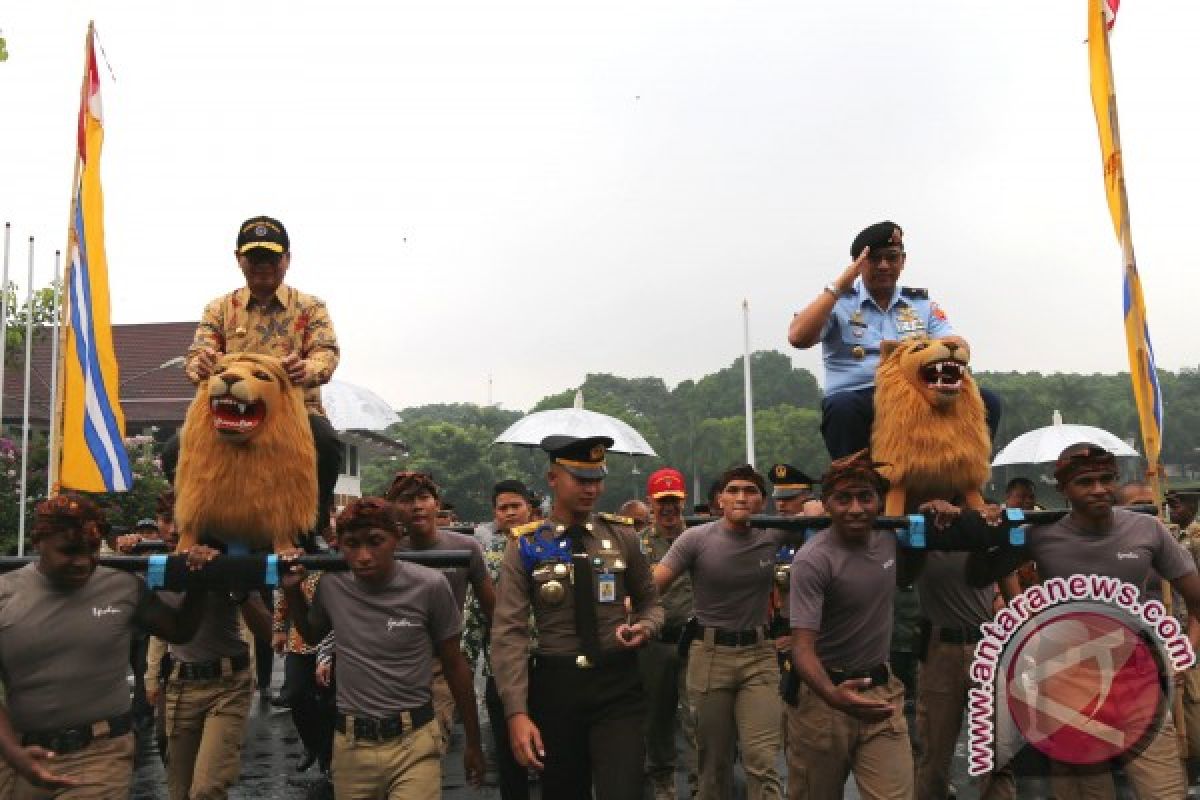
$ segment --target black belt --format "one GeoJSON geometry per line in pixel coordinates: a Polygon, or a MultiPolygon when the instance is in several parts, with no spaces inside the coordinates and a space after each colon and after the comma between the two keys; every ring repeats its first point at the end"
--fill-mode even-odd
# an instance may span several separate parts
{"type": "Polygon", "coordinates": [[[636,666],[636,650],[611,650],[601,652],[593,659],[589,659],[585,656],[534,654],[531,658],[531,668],[572,669],[586,669],[636,666]]]}
{"type": "Polygon", "coordinates": [[[937,632],[938,640],[943,643],[960,645],[965,644],[975,644],[982,640],[983,635],[979,628],[938,627],[937,632]]]}
{"type": "Polygon", "coordinates": [[[86,725],[64,729],[26,733],[22,737],[22,746],[39,746],[60,755],[76,752],[85,749],[94,739],[108,737],[113,738],[128,734],[132,728],[132,714],[128,712],[113,718],[86,725]]]}
{"type": "Polygon", "coordinates": [[[428,703],[420,707],[381,719],[354,716],[338,712],[335,721],[335,730],[346,735],[351,729],[355,739],[364,739],[376,741],[386,741],[400,737],[417,729],[430,722],[434,717],[433,705],[428,703]]]}
{"type": "Polygon", "coordinates": [[[891,673],[887,664],[883,663],[864,670],[846,670],[831,668],[825,669],[833,685],[838,685],[846,681],[864,678],[870,678],[871,686],[884,685],[888,683],[891,673]]]}
{"type": "Polygon", "coordinates": [[[684,630],[684,626],[664,626],[659,635],[659,641],[672,644],[677,644],[680,640],[684,630]]]}
{"type": "Polygon", "coordinates": [[[706,640],[709,631],[713,632],[713,643],[720,646],[737,647],[754,645],[766,639],[766,631],[761,627],[738,631],[731,631],[708,627],[702,627],[702,633],[696,638],[706,640]]]}
{"type": "Polygon", "coordinates": [[[244,654],[237,656],[224,658],[213,661],[199,662],[178,662],[175,677],[181,680],[211,680],[223,677],[248,668],[249,664],[249,654],[244,654]]]}

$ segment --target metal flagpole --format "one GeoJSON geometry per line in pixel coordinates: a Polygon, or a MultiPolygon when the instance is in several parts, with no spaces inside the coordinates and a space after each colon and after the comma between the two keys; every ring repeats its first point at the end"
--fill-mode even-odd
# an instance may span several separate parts
{"type": "Polygon", "coordinates": [[[24,373],[21,477],[19,500],[18,556],[23,556],[25,539],[28,465],[30,401],[31,363],[33,330],[32,329],[34,295],[33,286],[34,264],[34,236],[29,238],[29,257],[25,333],[25,366],[24,373]]]}
{"type": "Polygon", "coordinates": [[[7,306],[8,293],[10,252],[11,222],[5,222],[2,275],[0,279],[0,323],[4,328],[4,336],[0,337],[0,427],[2,427],[3,411],[3,392],[5,373],[5,366],[7,335],[8,305],[7,306]]]}
{"type": "MultiPolygon", "coordinates": [[[[51,372],[50,399],[48,417],[51,422],[48,439],[47,482],[47,497],[53,496],[58,474],[58,461],[53,455],[56,451],[58,432],[54,422],[54,417],[57,406],[58,372],[56,366],[51,372]]],[[[61,250],[55,250],[55,262],[54,279],[52,286],[51,347],[51,365],[57,365],[59,344],[58,337],[58,313],[61,300],[61,290],[59,282],[61,266],[61,250]]]]}
{"type": "Polygon", "coordinates": [[[755,460],[755,447],[751,366],[748,299],[743,299],[744,329],[744,389],[746,436],[746,458],[749,465],[754,466],[755,460]]]}

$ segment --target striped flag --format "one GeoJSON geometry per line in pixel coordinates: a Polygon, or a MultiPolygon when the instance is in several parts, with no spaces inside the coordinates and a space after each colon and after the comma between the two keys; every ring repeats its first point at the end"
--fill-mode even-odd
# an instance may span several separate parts
{"type": "Polygon", "coordinates": [[[65,346],[61,351],[63,379],[61,487],[85,491],[106,492],[129,490],[132,482],[130,463],[124,444],[124,416],[118,401],[118,369],[111,332],[107,263],[105,258],[100,161],[103,140],[102,109],[93,28],[89,26],[86,49],[85,74],[78,124],[78,157],[68,241],[69,262],[66,277],[64,312],[65,346]]]}
{"type": "Polygon", "coordinates": [[[1117,238],[1122,248],[1124,265],[1123,294],[1123,310],[1131,378],[1147,460],[1151,470],[1157,472],[1160,458],[1163,426],[1163,403],[1149,331],[1143,294],[1135,259],[1130,229],[1129,211],[1124,178],[1115,93],[1113,83],[1108,33],[1115,18],[1118,0],[1088,0],[1088,43],[1092,100],[1098,127],[1107,200],[1117,238]]]}

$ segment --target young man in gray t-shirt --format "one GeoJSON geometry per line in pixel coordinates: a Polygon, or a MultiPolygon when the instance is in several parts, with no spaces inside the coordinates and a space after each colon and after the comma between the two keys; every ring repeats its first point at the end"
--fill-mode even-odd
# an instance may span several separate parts
{"type": "MultiPolygon", "coordinates": [[[[1056,484],[1072,511],[1057,523],[1029,528],[1026,547],[1003,552],[998,570],[1032,558],[1043,581],[1075,574],[1109,576],[1144,588],[1153,572],[1165,578],[1184,599],[1190,617],[1200,617],[1200,582],[1194,562],[1157,518],[1114,508],[1118,470],[1114,456],[1099,446],[1081,442],[1064,449],[1055,463],[1056,484]]],[[[1123,757],[1123,768],[1138,797],[1184,797],[1187,780],[1175,749],[1175,727],[1172,716],[1167,714],[1160,728],[1139,752],[1123,757]]],[[[1053,789],[1058,797],[1093,796],[1091,792],[1112,794],[1111,773],[1054,762],[1053,789]]],[[[1193,648],[1199,644],[1194,626],[1189,632],[1193,648]]]]}
{"type": "Polygon", "coordinates": [[[460,650],[461,612],[446,580],[437,571],[393,559],[400,535],[390,502],[375,497],[353,501],[338,518],[339,546],[353,574],[325,573],[319,582],[311,607],[300,589],[306,570],[294,564],[282,581],[292,621],[306,641],[321,641],[331,630],[337,634],[337,717],[332,768],[337,797],[435,797],[441,792],[441,734],[434,716],[430,686],[434,659],[440,661],[451,692],[462,714],[467,743],[463,761],[469,782],[479,787],[485,770],[471,673],[460,650]]]}
{"type": "Polygon", "coordinates": [[[740,745],[749,799],[782,798],[782,786],[776,763],[782,744],[778,687],[779,670],[772,642],[767,637],[769,599],[782,532],[750,528],[750,517],[763,509],[766,481],[748,464],[725,471],[720,480],[719,501],[724,514],[722,519],[686,530],[676,538],[662,561],[654,569],[654,580],[660,595],[684,572],[691,574],[695,616],[700,628],[688,651],[687,690],[695,721],[700,800],[723,800],[728,797],[735,742],[740,745]]]}
{"type": "Polygon", "coordinates": [[[799,735],[787,743],[804,765],[804,787],[789,787],[793,795],[820,799],[841,797],[848,774],[853,772],[863,797],[911,797],[914,789],[913,762],[903,710],[904,685],[888,668],[894,597],[901,557],[894,532],[873,530],[874,521],[881,511],[886,484],[864,451],[834,462],[822,480],[822,498],[833,525],[812,538],[798,552],[791,571],[792,662],[802,682],[795,711],[799,735]]]}
{"type": "MultiPolygon", "coordinates": [[[[96,565],[105,520],[97,506],[85,497],[59,495],[38,504],[31,537],[40,559],[20,569],[0,576],[0,676],[6,689],[6,705],[0,708],[0,754],[16,774],[15,797],[60,796],[53,790],[77,786],[90,797],[128,797],[133,772],[135,747],[127,673],[131,633],[138,629],[178,644],[192,638],[200,623],[206,591],[194,588],[182,600],[178,611],[163,604],[136,575],[96,565]]],[[[191,557],[197,567],[216,552],[199,546],[191,557]]]]}
{"type": "MultiPolygon", "coordinates": [[[[471,555],[467,567],[450,567],[439,570],[449,583],[461,614],[465,608],[468,588],[472,591],[485,618],[491,620],[495,604],[495,589],[485,563],[482,547],[474,537],[439,528],[440,490],[429,474],[419,472],[402,472],[393,482],[386,499],[393,501],[399,523],[404,531],[398,550],[467,550],[471,555]]],[[[455,705],[439,665],[435,663],[432,687],[434,707],[441,729],[443,755],[449,748],[455,705]]]]}

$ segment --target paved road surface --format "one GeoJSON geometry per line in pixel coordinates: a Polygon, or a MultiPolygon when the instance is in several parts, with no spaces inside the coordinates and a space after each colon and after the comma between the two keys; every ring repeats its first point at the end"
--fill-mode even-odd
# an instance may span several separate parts
{"type": "MultiPolygon", "coordinates": [[[[321,783],[315,767],[303,774],[296,771],[302,752],[288,712],[274,709],[267,705],[255,704],[249,724],[243,758],[242,778],[230,794],[231,800],[304,800],[311,797],[332,797],[332,793],[322,794],[316,792],[321,783]]],[[[164,772],[151,736],[141,736],[132,800],[166,800],[164,772]]],[[[456,734],[451,751],[443,763],[443,797],[447,800],[464,800],[480,798],[500,798],[494,784],[477,791],[467,786],[463,774],[461,754],[462,735],[460,729],[456,734]]],[[[965,739],[960,738],[953,766],[952,779],[959,790],[958,797],[962,800],[978,797],[978,793],[965,777],[965,739]]],[[[1047,788],[1037,779],[1021,779],[1020,797],[1048,797],[1047,788]]],[[[739,771],[734,800],[742,800],[746,795],[739,771]]],[[[676,776],[680,799],[685,797],[686,779],[681,772],[676,776]]],[[[858,794],[851,780],[847,785],[845,797],[857,800],[858,794]]],[[[281,660],[276,658],[275,688],[282,682],[281,660]]],[[[490,732],[484,729],[485,749],[490,749],[490,732]]],[[[541,798],[534,783],[533,798],[541,798]]],[[[780,769],[783,774],[786,770],[781,756],[780,769]]],[[[489,772],[488,782],[494,782],[494,773],[489,772]]],[[[1123,790],[1119,797],[1133,797],[1123,790]]],[[[486,725],[486,715],[481,713],[481,719],[486,725]]]]}

